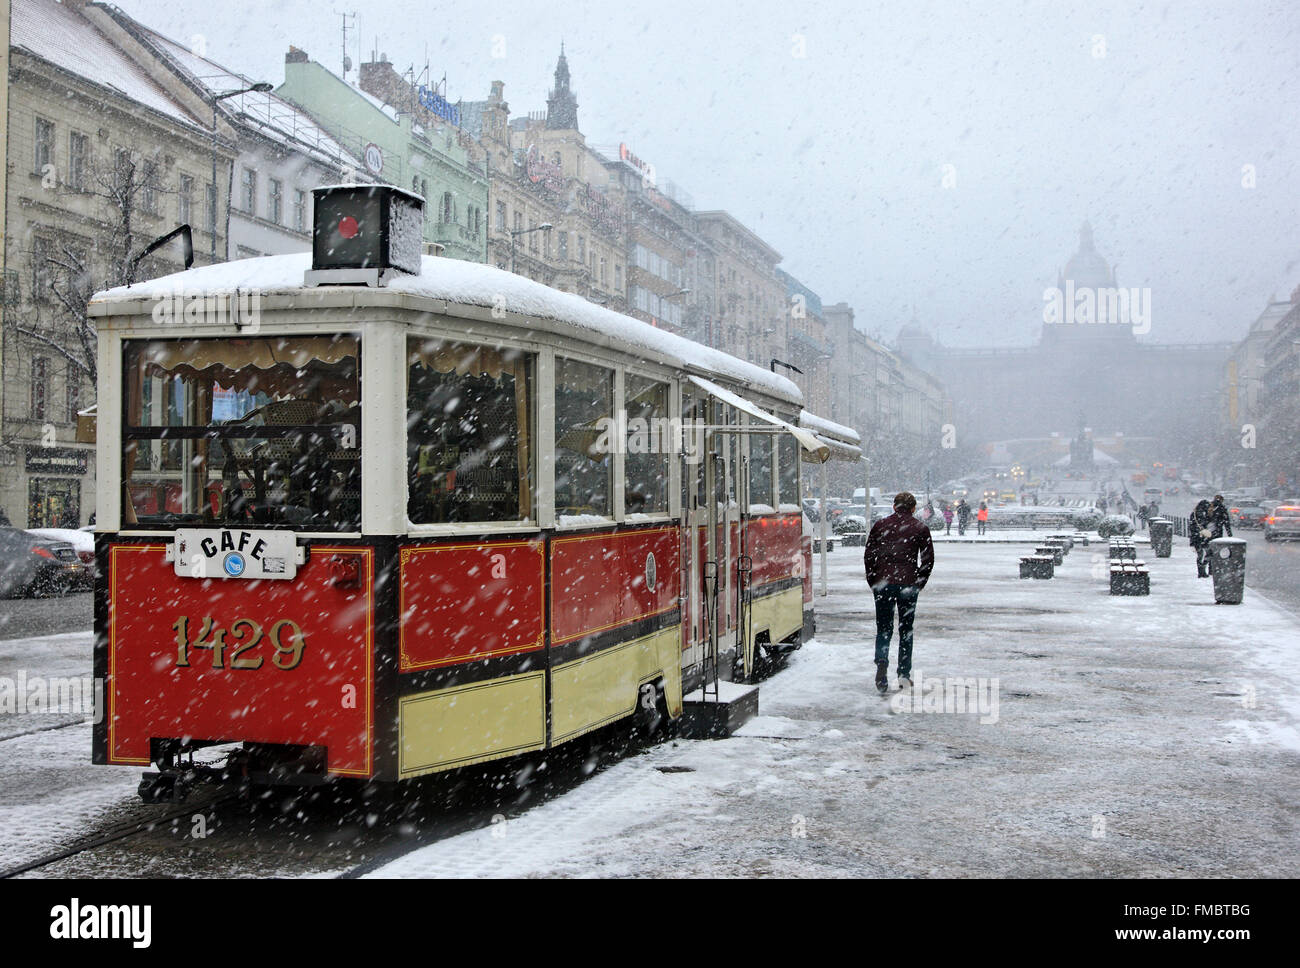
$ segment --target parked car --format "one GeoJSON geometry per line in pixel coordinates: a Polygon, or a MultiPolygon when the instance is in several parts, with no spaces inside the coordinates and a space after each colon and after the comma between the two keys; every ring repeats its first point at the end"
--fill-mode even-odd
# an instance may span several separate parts
{"type": "Polygon", "coordinates": [[[1237,506],[1232,506],[1228,509],[1235,527],[1246,529],[1263,529],[1264,521],[1270,514],[1264,506],[1249,504],[1244,504],[1237,506]]]}
{"type": "Polygon", "coordinates": [[[1282,538],[1295,538],[1300,537],[1300,505],[1282,505],[1275,508],[1271,514],[1264,520],[1264,536],[1267,541],[1272,541],[1282,538]]]}
{"type": "Polygon", "coordinates": [[[74,547],[66,541],[56,541],[12,527],[0,527],[0,594],[9,597],[60,594],[85,581],[87,568],[80,560],[74,547]]]}
{"type": "Polygon", "coordinates": [[[93,528],[89,531],[85,529],[37,528],[39,529],[27,529],[27,533],[52,541],[69,543],[74,549],[78,558],[85,567],[85,573],[74,583],[74,587],[88,589],[93,588],[95,578],[97,574],[93,528]]]}
{"type": "Polygon", "coordinates": [[[835,534],[854,533],[865,532],[869,530],[869,525],[866,506],[858,504],[853,504],[843,509],[843,513],[832,519],[831,526],[835,534]]]}
{"type": "Polygon", "coordinates": [[[1148,504],[1153,499],[1157,501],[1164,496],[1164,492],[1162,488],[1158,487],[1146,487],[1143,492],[1143,496],[1148,504]]]}

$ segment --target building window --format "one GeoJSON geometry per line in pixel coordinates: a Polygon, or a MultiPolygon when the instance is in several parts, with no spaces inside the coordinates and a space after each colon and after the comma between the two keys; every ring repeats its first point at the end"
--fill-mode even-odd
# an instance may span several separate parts
{"type": "Polygon", "coordinates": [[[38,237],[33,239],[32,246],[31,277],[31,292],[33,301],[49,301],[51,297],[49,287],[52,280],[52,268],[50,262],[53,251],[53,245],[46,239],[38,237]]]}
{"type": "Polygon", "coordinates": [[[622,265],[615,265],[614,275],[615,283],[615,291],[621,292],[623,287],[622,280],[622,265]]]}
{"type": "Polygon", "coordinates": [[[514,232],[517,234],[522,233],[523,227],[523,216],[521,212],[515,210],[514,215],[514,232]]]}
{"type": "Polygon", "coordinates": [[[538,252],[538,232],[536,231],[537,225],[535,220],[529,219],[529,251],[534,253],[538,252]]]}
{"type": "Polygon", "coordinates": [[[599,261],[599,280],[602,287],[607,287],[607,268],[606,259],[602,257],[599,261]]]}
{"type": "Polygon", "coordinates": [[[152,161],[146,161],[142,168],[142,208],[147,213],[155,215],[160,214],[159,207],[159,190],[157,164],[152,161]]]}
{"type": "Polygon", "coordinates": [[[179,223],[184,224],[192,224],[192,199],[194,184],[194,180],[192,176],[181,174],[179,178],[178,209],[179,223]]]}
{"type": "Polygon", "coordinates": [[[45,420],[47,411],[48,383],[48,358],[38,357],[32,360],[31,367],[31,418],[35,420],[45,420]]]}
{"type": "Polygon", "coordinates": [[[54,146],[54,128],[53,123],[45,119],[37,117],[35,123],[35,144],[34,171],[39,174],[43,173],[46,166],[53,164],[54,146]]]}
{"type": "Polygon", "coordinates": [[[241,175],[242,197],[242,206],[244,211],[251,215],[256,215],[256,200],[257,174],[255,170],[244,168],[241,175]]]}
{"type": "Polygon", "coordinates": [[[283,194],[282,181],[275,179],[269,179],[269,220],[278,225],[282,223],[282,204],[283,194]]]}
{"type": "Polygon", "coordinates": [[[114,152],[114,163],[112,175],[114,188],[121,192],[126,192],[129,185],[134,179],[134,166],[129,149],[117,148],[114,152]]]}
{"type": "Polygon", "coordinates": [[[69,188],[76,193],[86,191],[85,178],[89,154],[89,140],[86,135],[76,132],[71,132],[69,136],[69,165],[67,183],[69,188]]]}
{"type": "Polygon", "coordinates": [[[558,257],[561,262],[568,260],[568,235],[567,231],[561,231],[558,236],[558,257]]]}
{"type": "Polygon", "coordinates": [[[502,201],[496,201],[496,228],[498,232],[505,233],[507,224],[506,213],[506,204],[502,201]]]}
{"type": "Polygon", "coordinates": [[[578,261],[585,265],[587,260],[586,255],[586,243],[585,236],[580,234],[578,237],[578,261]]]}
{"type": "Polygon", "coordinates": [[[305,232],[307,229],[307,217],[306,213],[307,203],[307,193],[302,190],[295,190],[294,201],[294,227],[298,232],[305,232]]]}
{"type": "Polygon", "coordinates": [[[442,216],[441,221],[444,223],[451,223],[455,221],[455,211],[453,197],[450,192],[444,192],[442,202],[442,216]]]}
{"type": "Polygon", "coordinates": [[[67,420],[74,423],[81,406],[81,374],[69,363],[67,370],[65,386],[66,394],[67,420]]]}

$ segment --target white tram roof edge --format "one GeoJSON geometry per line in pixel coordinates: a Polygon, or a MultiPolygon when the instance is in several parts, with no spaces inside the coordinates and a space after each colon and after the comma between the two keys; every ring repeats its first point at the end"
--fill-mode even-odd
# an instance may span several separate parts
{"type": "Polygon", "coordinates": [[[862,443],[859,433],[851,428],[826,419],[807,410],[802,410],[799,416],[799,426],[806,428],[822,436],[844,443],[856,445],[862,443]]]}
{"type": "Polygon", "coordinates": [[[200,267],[97,293],[90,302],[89,314],[96,317],[148,313],[159,299],[253,291],[260,295],[317,292],[331,289],[374,294],[395,293],[479,308],[497,308],[519,316],[559,320],[602,337],[625,352],[650,351],[690,371],[710,375],[751,388],[792,405],[802,406],[802,392],[788,378],[626,315],[493,266],[427,255],[422,257],[420,275],[397,274],[383,288],[371,289],[361,286],[306,286],[303,275],[313,267],[311,252],[239,260],[200,267]]]}

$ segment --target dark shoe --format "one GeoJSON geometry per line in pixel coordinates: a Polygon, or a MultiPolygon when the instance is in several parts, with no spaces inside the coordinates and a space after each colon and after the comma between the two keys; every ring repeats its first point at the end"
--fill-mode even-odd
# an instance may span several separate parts
{"type": "Polygon", "coordinates": [[[876,685],[880,693],[888,692],[887,663],[877,663],[876,685]]]}
{"type": "Polygon", "coordinates": [[[900,690],[912,688],[912,681],[909,675],[905,675],[899,674],[898,679],[898,687],[900,690]]]}

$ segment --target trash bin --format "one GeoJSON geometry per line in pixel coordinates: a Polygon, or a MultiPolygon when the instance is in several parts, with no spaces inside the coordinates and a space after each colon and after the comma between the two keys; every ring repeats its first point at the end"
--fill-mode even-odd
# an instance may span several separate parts
{"type": "Polygon", "coordinates": [[[1173,522],[1162,518],[1155,518],[1150,521],[1150,544],[1154,556],[1161,558],[1171,557],[1173,533],[1173,522]]]}
{"type": "Polygon", "coordinates": [[[1245,566],[1245,556],[1247,543],[1246,539],[1225,537],[1210,540],[1210,562],[1216,603],[1225,604],[1239,604],[1243,601],[1245,566]]]}

